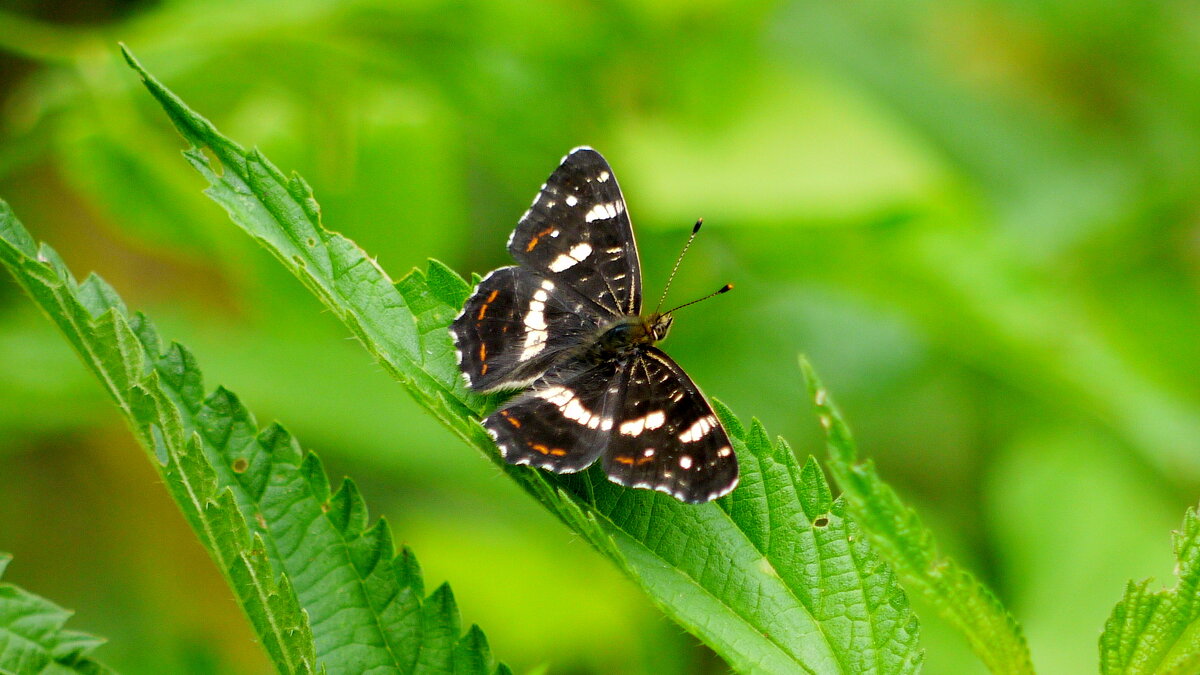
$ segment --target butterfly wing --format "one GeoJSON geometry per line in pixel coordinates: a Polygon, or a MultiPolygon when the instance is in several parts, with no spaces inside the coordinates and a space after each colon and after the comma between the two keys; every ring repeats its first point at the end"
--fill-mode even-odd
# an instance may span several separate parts
{"type": "Polygon", "coordinates": [[[614,415],[619,407],[620,393],[618,384],[624,364],[614,360],[593,364],[572,360],[540,379],[525,393],[485,419],[483,424],[496,441],[505,460],[513,464],[529,464],[560,473],[576,472],[590,466],[603,452],[612,433],[614,415]]]}
{"type": "Polygon", "coordinates": [[[482,280],[467,301],[462,312],[451,324],[450,331],[457,350],[460,367],[469,386],[478,391],[523,387],[544,374],[555,361],[563,358],[565,352],[575,349],[595,334],[601,322],[599,313],[571,291],[522,267],[511,266],[495,270],[482,280]]]}
{"type": "Polygon", "coordinates": [[[738,482],[738,465],[728,436],[701,391],[677,364],[657,348],[649,347],[638,350],[629,360],[625,369],[621,408],[614,421],[614,428],[604,459],[604,470],[610,479],[622,485],[659,490],[688,503],[708,502],[730,492],[738,482]]]}
{"type": "Polygon", "coordinates": [[[573,149],[550,176],[515,229],[509,242],[509,251],[517,261],[557,283],[571,288],[605,312],[614,315],[638,314],[641,309],[641,278],[637,248],[621,191],[609,165],[601,155],[590,147],[573,149]]]}

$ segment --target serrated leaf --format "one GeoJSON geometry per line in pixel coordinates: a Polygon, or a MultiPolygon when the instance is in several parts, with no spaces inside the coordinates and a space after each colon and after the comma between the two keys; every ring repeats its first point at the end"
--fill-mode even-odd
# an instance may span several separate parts
{"type": "Polygon", "coordinates": [[[123,410],[180,508],[220,567],[277,668],[286,673],[430,672],[424,663],[436,664],[432,672],[447,672],[452,664],[464,664],[462,672],[489,674],[498,671],[481,634],[462,637],[457,610],[436,598],[424,602],[419,569],[410,551],[396,554],[388,526],[381,520],[370,526],[366,504],[353,482],[346,480],[333,494],[321,463],[277,423],[262,429],[234,393],[220,386],[206,397],[197,361],[187,349],[175,343],[164,351],[152,323],[142,314],[129,315],[116,292],[96,276],[78,285],[54,256],[31,257],[32,241],[4,202],[0,202],[0,260],[68,337],[123,410]]]}
{"type": "Polygon", "coordinates": [[[1195,508],[1188,508],[1181,529],[1173,533],[1177,583],[1173,589],[1150,591],[1150,580],[1129,583],[1123,598],[1114,608],[1099,642],[1101,673],[1180,675],[1200,672],[1200,519],[1195,508]]]}
{"type": "Polygon", "coordinates": [[[917,515],[878,475],[871,461],[861,459],[851,432],[810,364],[802,357],[801,365],[820,423],[826,434],[829,457],[828,467],[843,493],[849,512],[864,531],[879,554],[891,564],[908,589],[917,591],[949,622],[963,632],[977,656],[995,673],[1034,673],[1029,651],[1021,628],[990,590],[954,560],[940,552],[931,531],[924,526],[917,515]]]}
{"type": "Polygon", "coordinates": [[[298,178],[287,179],[258,152],[247,151],[225,137],[142,68],[126,50],[126,57],[183,135],[194,145],[184,155],[209,182],[207,193],[227,210],[235,224],[265,247],[348,326],[354,336],[406,387],[416,400],[456,434],[489,457],[551,511],[629,574],[668,615],[706,642],[741,672],[802,673],[914,672],[920,664],[915,618],[886,566],[871,555],[861,537],[855,538],[838,505],[826,513],[809,513],[804,506],[828,492],[819,471],[802,469],[785,445],[772,446],[759,425],[752,441],[727,411],[723,413],[742,461],[743,486],[719,503],[690,506],[658,493],[625,489],[608,482],[598,469],[568,477],[504,464],[478,419],[495,400],[465,390],[447,329],[470,288],[456,273],[433,261],[426,273],[415,271],[396,284],[353,242],[322,227],[308,189],[301,191],[304,202],[296,201],[298,178]],[[219,166],[210,163],[201,147],[212,154],[219,166]]]}
{"type": "MultiPolygon", "coordinates": [[[[229,582],[269,654],[282,672],[314,672],[311,639],[306,618],[292,596],[283,595],[258,542],[254,541],[229,492],[218,485],[213,468],[204,455],[200,442],[180,425],[180,412],[171,400],[130,322],[115,292],[95,276],[77,285],[60,260],[43,245],[35,257],[30,256],[29,236],[4,202],[0,202],[0,260],[52,320],[56,322],[126,415],[137,436],[149,452],[169,491],[229,582]]],[[[137,322],[145,335],[151,334],[140,317],[137,322]]]]}
{"type": "MultiPolygon", "coordinates": [[[[62,628],[73,613],[48,600],[9,583],[0,583],[0,673],[36,673],[51,672],[99,675],[115,672],[90,657],[91,652],[106,641],[102,638],[62,628]]],[[[13,557],[8,554],[0,553],[0,578],[13,557]]]]}

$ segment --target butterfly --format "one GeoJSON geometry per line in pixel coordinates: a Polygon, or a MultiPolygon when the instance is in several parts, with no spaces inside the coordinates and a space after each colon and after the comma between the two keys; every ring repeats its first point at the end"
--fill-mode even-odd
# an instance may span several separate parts
{"type": "Polygon", "coordinates": [[[565,156],[547,180],[509,238],[507,248],[518,264],[495,269],[481,280],[449,328],[468,387],[479,392],[518,389],[523,391],[482,421],[507,463],[537,466],[560,474],[581,471],[602,457],[604,473],[616,484],[661,491],[689,504],[707,502],[729,493],[738,482],[738,465],[728,435],[703,394],[681,367],[654,344],[667,336],[675,310],[642,314],[642,283],[638,252],[622,193],[607,161],[592,148],[578,147],[565,156]]]}

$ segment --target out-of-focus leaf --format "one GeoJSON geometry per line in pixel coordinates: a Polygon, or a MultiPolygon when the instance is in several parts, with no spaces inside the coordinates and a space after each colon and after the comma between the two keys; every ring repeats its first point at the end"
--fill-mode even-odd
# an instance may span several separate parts
{"type": "MultiPolygon", "coordinates": [[[[104,643],[104,639],[62,628],[72,613],[45,599],[9,583],[0,583],[0,673],[78,673],[86,675],[101,675],[114,672],[91,658],[91,652],[104,643]]],[[[12,555],[0,553],[0,577],[12,559],[12,555]]]]}
{"type": "Polygon", "coordinates": [[[989,571],[1002,579],[1020,580],[1005,587],[1006,603],[1020,618],[1040,672],[1071,673],[1095,669],[1097,630],[1105,622],[1133,570],[1152,570],[1158,579],[1170,569],[1160,545],[1162,535],[1176,525],[1180,515],[1170,492],[1146,477],[1152,472],[1112,438],[1064,419],[1056,425],[1048,420],[1011,434],[1011,441],[998,449],[988,469],[982,517],[996,544],[996,558],[989,571]],[[1063,565],[1064,556],[1069,556],[1070,565],[1063,565]]]}

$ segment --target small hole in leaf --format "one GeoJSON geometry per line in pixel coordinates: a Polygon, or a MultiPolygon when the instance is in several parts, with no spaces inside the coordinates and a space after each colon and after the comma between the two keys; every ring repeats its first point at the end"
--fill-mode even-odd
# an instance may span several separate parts
{"type": "Polygon", "coordinates": [[[820,516],[813,521],[813,526],[820,528],[827,526],[829,523],[828,517],[820,516]]]}
{"type": "Polygon", "coordinates": [[[321,504],[321,510],[326,513],[328,513],[330,509],[330,504],[329,506],[328,502],[325,502],[321,504]]]}
{"type": "Polygon", "coordinates": [[[245,472],[248,468],[248,461],[244,458],[238,458],[232,463],[232,468],[235,473],[241,473],[245,472]]]}
{"type": "Polygon", "coordinates": [[[313,247],[317,244],[315,239],[310,237],[306,239],[306,242],[309,247],[313,247]]]}
{"type": "Polygon", "coordinates": [[[197,155],[203,159],[213,173],[218,177],[222,177],[225,172],[225,167],[213,151],[209,146],[198,146],[193,148],[197,155]]]}

